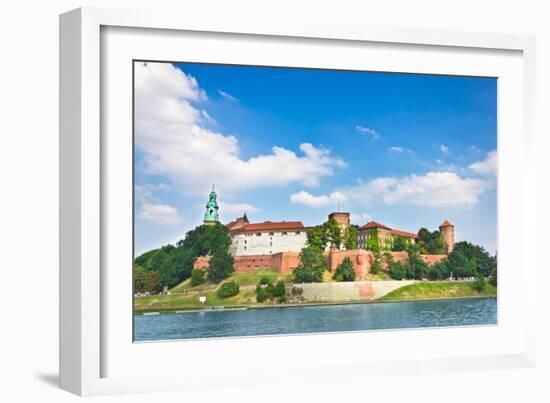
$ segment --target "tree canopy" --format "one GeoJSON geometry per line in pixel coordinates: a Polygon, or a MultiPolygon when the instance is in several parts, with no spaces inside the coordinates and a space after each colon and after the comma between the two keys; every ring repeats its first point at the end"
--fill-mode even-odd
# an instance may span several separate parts
{"type": "Polygon", "coordinates": [[[356,275],[351,259],[349,257],[345,257],[343,261],[337,266],[333,276],[333,279],[337,281],[355,281],[356,275]]]}
{"type": "Polygon", "coordinates": [[[213,269],[209,271],[208,280],[213,281],[219,281],[229,275],[232,271],[233,260],[228,252],[231,241],[228,228],[220,223],[207,226],[201,225],[188,232],[185,237],[174,245],[168,245],[143,253],[135,259],[134,263],[147,272],[157,272],[159,288],[165,286],[172,287],[191,276],[194,263],[199,256],[210,255],[215,264],[213,269]],[[214,272],[211,276],[210,271],[214,272]]]}
{"type": "Polygon", "coordinates": [[[302,283],[321,282],[322,280],[323,272],[328,269],[327,260],[323,253],[324,250],[314,245],[308,245],[307,247],[303,248],[300,254],[300,265],[294,270],[293,277],[293,281],[296,283],[302,283]]]}
{"type": "Polygon", "coordinates": [[[443,236],[438,230],[431,232],[425,228],[421,228],[418,232],[417,244],[420,248],[420,253],[425,254],[446,254],[445,242],[443,236]]]}
{"type": "Polygon", "coordinates": [[[347,240],[342,238],[346,236],[342,232],[341,228],[337,221],[331,218],[323,224],[313,227],[307,234],[307,244],[323,250],[327,247],[327,245],[336,247],[337,249],[341,249],[342,243],[347,240]]]}

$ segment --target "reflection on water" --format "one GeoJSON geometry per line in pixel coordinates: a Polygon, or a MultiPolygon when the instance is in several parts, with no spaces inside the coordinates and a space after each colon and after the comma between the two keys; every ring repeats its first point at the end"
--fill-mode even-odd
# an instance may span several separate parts
{"type": "Polygon", "coordinates": [[[497,313],[496,298],[473,299],[360,304],[239,310],[233,311],[216,311],[153,315],[135,315],[135,341],[164,340],[213,337],[264,335],[303,333],[406,328],[496,324],[497,313]]]}

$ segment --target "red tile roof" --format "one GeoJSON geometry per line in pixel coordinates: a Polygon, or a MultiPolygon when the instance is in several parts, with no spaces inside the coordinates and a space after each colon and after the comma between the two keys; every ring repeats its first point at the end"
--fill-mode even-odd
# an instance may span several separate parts
{"type": "Polygon", "coordinates": [[[372,221],[368,223],[359,228],[361,229],[378,228],[386,229],[390,230],[390,228],[384,225],[374,221],[372,221]]]}
{"type": "Polygon", "coordinates": [[[392,230],[389,232],[393,235],[395,235],[412,238],[417,238],[417,234],[399,230],[392,230]]]}
{"type": "Polygon", "coordinates": [[[237,231],[260,232],[270,231],[299,230],[304,230],[305,228],[302,222],[298,221],[284,221],[282,222],[275,222],[253,223],[247,224],[238,229],[237,231]]]}
{"type": "Polygon", "coordinates": [[[452,225],[449,221],[445,220],[439,227],[454,227],[454,225],[452,225]]]}

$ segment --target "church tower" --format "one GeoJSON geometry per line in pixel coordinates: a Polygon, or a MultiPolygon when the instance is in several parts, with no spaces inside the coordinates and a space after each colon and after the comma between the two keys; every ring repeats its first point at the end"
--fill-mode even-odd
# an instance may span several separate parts
{"type": "Polygon", "coordinates": [[[218,209],[219,209],[217,201],[217,196],[213,185],[211,193],[210,192],[208,201],[206,205],[206,209],[204,217],[204,225],[215,225],[218,221],[218,209]]]}
{"type": "Polygon", "coordinates": [[[455,241],[454,230],[454,225],[452,225],[449,221],[445,220],[439,227],[440,232],[442,235],[444,239],[447,252],[448,253],[449,253],[453,250],[455,241]]]}

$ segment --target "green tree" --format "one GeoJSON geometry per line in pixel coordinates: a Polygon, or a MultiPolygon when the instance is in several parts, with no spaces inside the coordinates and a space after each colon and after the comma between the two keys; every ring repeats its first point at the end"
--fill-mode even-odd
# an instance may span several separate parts
{"type": "Polygon", "coordinates": [[[317,225],[307,232],[307,245],[318,248],[324,250],[328,243],[328,237],[326,229],[324,225],[317,225]]]}
{"type": "Polygon", "coordinates": [[[204,270],[200,269],[193,269],[191,275],[191,284],[192,286],[196,286],[202,284],[206,281],[205,274],[204,270]]]}
{"type": "Polygon", "coordinates": [[[446,254],[445,242],[443,236],[438,230],[431,232],[425,228],[421,228],[418,233],[417,244],[420,249],[420,253],[425,254],[446,254]]]}
{"type": "Polygon", "coordinates": [[[416,279],[422,279],[427,277],[428,267],[427,263],[422,260],[419,253],[420,249],[417,245],[412,246],[407,250],[408,256],[407,265],[407,278],[416,279]]]}
{"type": "Polygon", "coordinates": [[[156,293],[160,290],[158,275],[158,273],[153,271],[147,271],[140,266],[136,265],[134,267],[134,292],[145,293],[143,292],[156,293]]]}
{"type": "Polygon", "coordinates": [[[342,245],[342,233],[341,228],[337,221],[333,219],[329,219],[324,225],[326,230],[328,242],[331,246],[335,247],[338,249],[340,249],[342,245]]]}
{"type": "Polygon", "coordinates": [[[351,259],[347,256],[336,268],[333,277],[334,281],[355,281],[356,275],[351,259]]]}
{"type": "Polygon", "coordinates": [[[448,262],[446,258],[430,266],[429,267],[427,273],[427,278],[431,280],[443,280],[449,278],[450,273],[448,262]]]}
{"type": "Polygon", "coordinates": [[[357,249],[357,227],[353,225],[350,225],[345,229],[344,234],[344,247],[348,250],[357,249]]]}
{"type": "Polygon", "coordinates": [[[370,270],[369,270],[371,274],[378,274],[382,269],[381,259],[376,257],[375,258],[372,265],[371,264],[370,270]]]}
{"type": "Polygon", "coordinates": [[[488,252],[481,246],[474,245],[469,242],[462,241],[455,244],[453,250],[448,256],[450,268],[452,270],[454,277],[469,277],[474,276],[479,273],[486,277],[490,276],[492,272],[496,267],[496,258],[490,256],[488,252]]]}
{"type": "Polygon", "coordinates": [[[392,261],[389,266],[389,274],[392,279],[397,280],[401,280],[406,278],[407,276],[407,268],[399,261],[392,261]]]}
{"type": "Polygon", "coordinates": [[[218,288],[217,292],[217,296],[221,298],[227,298],[232,297],[238,295],[240,288],[238,284],[236,282],[232,281],[227,281],[229,282],[225,282],[218,288]]]}
{"type": "Polygon", "coordinates": [[[233,271],[233,258],[228,252],[224,250],[219,249],[214,252],[209,262],[208,273],[208,280],[214,283],[218,283],[222,280],[228,277],[233,271]]]}
{"type": "Polygon", "coordinates": [[[293,273],[293,281],[296,283],[302,283],[321,282],[322,278],[323,272],[328,269],[327,261],[323,253],[323,249],[310,245],[304,248],[303,248],[300,254],[300,263],[293,273]]]}

